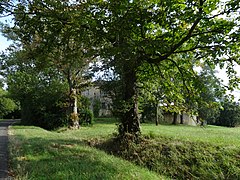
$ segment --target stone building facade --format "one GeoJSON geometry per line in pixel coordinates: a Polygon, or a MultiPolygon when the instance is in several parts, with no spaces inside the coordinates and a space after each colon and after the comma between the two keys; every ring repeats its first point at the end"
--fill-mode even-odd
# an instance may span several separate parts
{"type": "MultiPolygon", "coordinates": [[[[196,126],[198,124],[197,117],[197,116],[186,114],[188,113],[184,113],[182,114],[178,114],[177,117],[176,124],[181,124],[181,117],[183,121],[183,124],[188,125],[196,126]]],[[[174,114],[172,113],[165,113],[164,112],[163,117],[162,121],[161,119],[159,123],[162,124],[172,124],[174,116],[174,114]]]]}
{"type": "Polygon", "coordinates": [[[98,102],[100,106],[99,113],[98,117],[108,117],[112,116],[111,105],[112,102],[110,98],[97,86],[94,86],[90,87],[81,94],[89,99],[91,103],[90,108],[93,112],[94,108],[94,103],[97,102],[98,102]]]}

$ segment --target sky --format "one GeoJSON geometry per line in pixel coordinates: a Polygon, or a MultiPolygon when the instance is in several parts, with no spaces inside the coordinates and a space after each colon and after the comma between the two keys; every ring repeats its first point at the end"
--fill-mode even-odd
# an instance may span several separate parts
{"type": "Polygon", "coordinates": [[[5,50],[11,43],[9,40],[8,42],[6,38],[2,36],[2,33],[0,36],[0,52],[5,50]]]}
{"type": "MultiPolygon", "coordinates": [[[[8,38],[3,37],[2,33],[0,31],[0,52],[5,50],[11,43],[11,42],[6,39],[8,38]]],[[[4,17],[6,18],[2,17],[0,18],[0,22],[5,23],[6,23],[6,20],[8,23],[12,23],[9,17],[4,17]]]]}

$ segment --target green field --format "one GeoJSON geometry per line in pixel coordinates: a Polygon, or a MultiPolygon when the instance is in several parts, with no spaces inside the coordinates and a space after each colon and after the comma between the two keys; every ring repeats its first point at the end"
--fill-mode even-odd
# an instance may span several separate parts
{"type": "Polygon", "coordinates": [[[123,179],[121,180],[130,179],[167,179],[148,170],[148,169],[137,166],[125,160],[107,154],[102,151],[90,147],[84,142],[93,138],[105,138],[112,134],[115,128],[114,124],[97,124],[92,127],[83,127],[79,130],[74,131],[54,132],[47,131],[37,127],[27,126],[13,126],[10,131],[11,136],[10,139],[10,161],[12,172],[16,179],[47,179],[51,180],[56,179],[75,179],[73,180],[82,179],[96,180],[103,179],[123,179]]]}
{"type": "Polygon", "coordinates": [[[231,128],[216,126],[211,126],[211,125],[204,127],[185,126],[179,125],[178,126],[172,125],[160,125],[157,127],[151,124],[146,124],[142,125],[142,130],[144,134],[153,134],[153,136],[159,136],[166,137],[178,140],[181,140],[195,142],[201,142],[210,143],[216,145],[221,145],[231,147],[229,146],[239,147],[240,145],[240,128],[231,128]]]}
{"type": "Polygon", "coordinates": [[[109,140],[117,129],[114,121],[102,120],[97,122],[91,127],[82,127],[78,130],[72,130],[62,129],[58,131],[47,131],[37,127],[27,126],[13,126],[10,131],[11,135],[10,140],[10,167],[16,179],[169,179],[167,178],[184,179],[188,178],[195,179],[206,179],[206,177],[218,179],[236,179],[240,178],[240,153],[239,149],[240,143],[240,128],[229,128],[210,126],[205,127],[175,126],[144,124],[142,126],[142,131],[147,139],[146,143],[135,146],[127,152],[122,154],[126,160],[106,153],[93,147],[87,145],[93,141],[102,141],[109,140]]]}

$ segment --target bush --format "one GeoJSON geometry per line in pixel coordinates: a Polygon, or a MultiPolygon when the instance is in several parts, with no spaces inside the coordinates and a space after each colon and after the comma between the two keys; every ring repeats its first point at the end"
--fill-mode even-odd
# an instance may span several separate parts
{"type": "Polygon", "coordinates": [[[42,127],[43,127],[48,130],[52,130],[60,127],[67,126],[68,124],[67,118],[65,114],[61,113],[57,114],[56,112],[55,114],[51,112],[49,113],[45,113],[43,117],[42,122],[40,122],[39,126],[42,127]]]}
{"type": "Polygon", "coordinates": [[[67,120],[66,115],[68,104],[67,100],[68,98],[67,89],[67,85],[57,80],[54,79],[47,83],[43,81],[35,81],[24,84],[21,84],[21,89],[20,87],[10,83],[9,86],[9,92],[14,99],[20,102],[21,108],[21,123],[24,125],[29,125],[38,126],[48,130],[51,130],[60,127],[65,126],[67,120]]]}
{"type": "Polygon", "coordinates": [[[93,123],[93,114],[91,110],[89,109],[82,109],[79,114],[79,124],[84,125],[84,124],[89,125],[89,124],[92,125],[93,123]]]}

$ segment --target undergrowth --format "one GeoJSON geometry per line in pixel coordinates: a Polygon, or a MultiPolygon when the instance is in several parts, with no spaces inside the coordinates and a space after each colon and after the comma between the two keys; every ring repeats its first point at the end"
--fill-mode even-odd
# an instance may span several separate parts
{"type": "Polygon", "coordinates": [[[116,138],[111,139],[107,141],[95,144],[95,147],[102,149],[110,153],[118,156],[135,163],[136,164],[147,168],[160,174],[176,179],[240,179],[240,150],[237,148],[232,148],[201,142],[196,142],[173,140],[173,139],[164,137],[152,138],[150,134],[142,137],[140,143],[132,143],[131,138],[125,138],[124,140],[116,138]]]}

